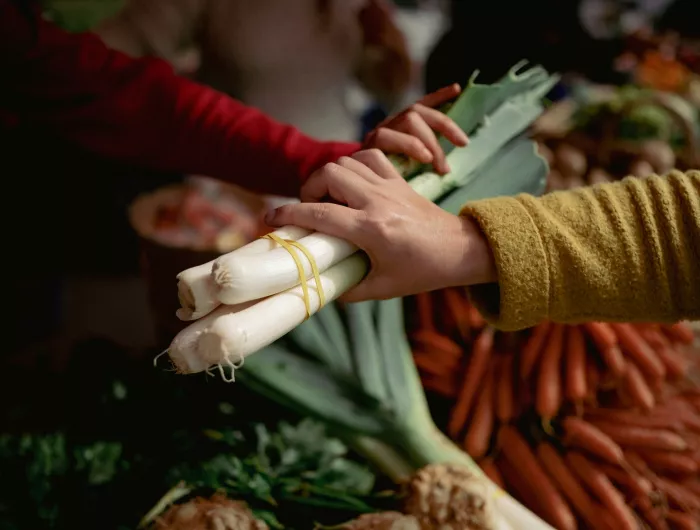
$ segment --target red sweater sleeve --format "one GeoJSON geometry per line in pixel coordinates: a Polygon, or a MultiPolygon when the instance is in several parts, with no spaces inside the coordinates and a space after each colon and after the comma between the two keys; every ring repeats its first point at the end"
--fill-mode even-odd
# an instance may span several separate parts
{"type": "Polygon", "coordinates": [[[302,134],[292,127],[277,123],[260,112],[204,86],[176,76],[168,64],[158,59],[133,59],[105,47],[97,37],[90,34],[68,34],[37,15],[33,18],[20,12],[10,0],[0,0],[0,68],[3,73],[0,91],[10,93],[0,103],[0,115],[12,116],[21,123],[46,130],[97,154],[157,170],[207,175],[239,184],[255,191],[293,196],[297,194],[302,180],[321,165],[358,150],[360,145],[351,143],[319,142],[302,134]]]}

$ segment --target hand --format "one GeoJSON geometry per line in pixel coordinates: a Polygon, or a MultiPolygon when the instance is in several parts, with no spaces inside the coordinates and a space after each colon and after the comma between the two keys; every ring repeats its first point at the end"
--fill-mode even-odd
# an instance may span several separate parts
{"type": "Polygon", "coordinates": [[[379,150],[361,151],[327,165],[313,173],[304,185],[301,193],[302,203],[283,206],[269,213],[265,220],[270,226],[296,225],[348,240],[367,253],[371,261],[371,271],[362,282],[343,297],[343,301],[352,302],[369,299],[384,299],[453,286],[493,282],[496,278],[495,268],[488,244],[480,230],[473,221],[450,214],[414,192],[379,150]],[[317,202],[329,198],[335,202],[317,202]]]}
{"type": "Polygon", "coordinates": [[[468,142],[467,136],[454,121],[445,114],[434,108],[454,99],[461,91],[459,84],[454,84],[427,95],[418,102],[400,113],[385,120],[376,128],[368,134],[363,145],[364,149],[378,149],[386,153],[403,154],[424,164],[432,163],[438,174],[447,174],[450,170],[445,154],[438,141],[436,133],[441,134],[456,146],[465,146],[468,142]]]}

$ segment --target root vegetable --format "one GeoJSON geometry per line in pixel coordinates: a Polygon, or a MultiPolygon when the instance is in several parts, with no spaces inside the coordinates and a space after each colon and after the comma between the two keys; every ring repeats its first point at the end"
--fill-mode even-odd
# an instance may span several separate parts
{"type": "Polygon", "coordinates": [[[616,443],[625,448],[638,448],[677,452],[681,452],[688,449],[688,445],[682,437],[675,433],[667,430],[652,428],[638,427],[616,424],[609,421],[594,421],[592,424],[616,443]]]}
{"type": "Polygon", "coordinates": [[[563,352],[564,326],[557,324],[553,324],[551,333],[544,347],[538,375],[535,399],[535,408],[537,413],[547,422],[556,415],[562,404],[562,372],[561,368],[563,352]]]}
{"type": "Polygon", "coordinates": [[[594,168],[590,170],[587,176],[588,181],[590,185],[594,186],[595,185],[607,183],[611,182],[614,180],[607,172],[600,168],[594,168]]]}
{"type": "Polygon", "coordinates": [[[636,363],[643,373],[647,375],[654,380],[662,380],[666,374],[665,368],[658,356],[644,340],[636,329],[630,324],[615,323],[611,325],[617,335],[624,352],[636,363]]]}
{"type": "Polygon", "coordinates": [[[561,143],[555,151],[555,162],[558,170],[566,177],[581,177],[586,173],[587,165],[587,159],[583,152],[576,148],[566,143],[561,143]]]}
{"type": "Polygon", "coordinates": [[[494,336],[494,329],[485,327],[475,341],[473,348],[472,354],[467,367],[460,392],[455,404],[451,412],[448,428],[448,432],[453,439],[457,438],[467,419],[471,410],[476,393],[478,384],[486,373],[493,346],[494,336]]]}
{"type": "Polygon", "coordinates": [[[494,411],[494,406],[495,368],[493,362],[489,368],[482,383],[474,413],[467,432],[464,443],[464,447],[468,454],[475,459],[479,459],[485,456],[488,450],[495,420],[494,411]]]}
{"type": "Polygon", "coordinates": [[[624,457],[623,452],[619,445],[608,435],[587,421],[570,416],[562,420],[562,427],[564,431],[564,436],[563,441],[566,446],[585,451],[607,462],[617,465],[624,461],[624,457]]]}
{"type": "Polygon", "coordinates": [[[567,341],[566,339],[567,350],[565,359],[566,371],[566,394],[568,399],[573,401],[579,403],[585,398],[587,393],[586,378],[586,356],[585,341],[581,330],[578,326],[567,327],[567,341]]]}
{"type": "Polygon", "coordinates": [[[629,167],[629,174],[641,178],[643,178],[652,175],[655,173],[654,169],[648,161],[642,159],[638,159],[633,162],[629,167]]]}
{"type": "Polygon", "coordinates": [[[525,345],[520,356],[520,377],[524,380],[529,377],[537,362],[541,354],[550,331],[552,323],[546,322],[535,327],[525,345]]]}
{"type": "Polygon", "coordinates": [[[568,185],[566,180],[559,171],[552,169],[549,173],[547,177],[547,187],[548,191],[559,191],[568,189],[568,185]]]}
{"type": "Polygon", "coordinates": [[[499,443],[503,455],[513,467],[519,470],[522,475],[526,477],[532,490],[532,494],[537,497],[539,506],[546,519],[557,528],[565,530],[577,528],[576,521],[567,504],[553,485],[549,477],[543,470],[529,446],[515,428],[508,426],[503,426],[499,434],[499,443]]]}
{"type": "Polygon", "coordinates": [[[585,458],[582,454],[574,452],[569,452],[566,456],[566,461],[570,465],[574,472],[598,498],[610,510],[614,516],[618,527],[627,530],[637,530],[638,526],[634,515],[632,511],[627,505],[623,497],[601,470],[592,462],[585,458]]]}
{"type": "Polygon", "coordinates": [[[652,392],[641,373],[634,363],[629,362],[626,366],[626,370],[622,383],[622,388],[635,404],[644,410],[649,411],[654,407],[656,401],[652,392]]]}
{"type": "Polygon", "coordinates": [[[514,363],[514,356],[509,354],[502,360],[499,373],[499,377],[496,383],[497,387],[496,394],[496,415],[499,420],[504,423],[510,422],[515,413],[515,398],[514,394],[515,390],[514,363]]]}
{"type": "Polygon", "coordinates": [[[679,453],[656,450],[645,449],[635,451],[646,463],[651,469],[661,474],[674,474],[690,476],[699,472],[698,464],[690,457],[679,453]]]}
{"type": "Polygon", "coordinates": [[[660,140],[647,140],[640,147],[640,154],[642,159],[650,164],[654,171],[660,174],[664,174],[675,168],[676,158],[674,151],[667,142],[660,140]]]}

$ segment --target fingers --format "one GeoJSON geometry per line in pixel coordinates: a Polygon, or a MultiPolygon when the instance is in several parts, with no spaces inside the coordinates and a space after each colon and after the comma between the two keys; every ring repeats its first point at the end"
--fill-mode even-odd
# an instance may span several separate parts
{"type": "MultiPolygon", "coordinates": [[[[365,201],[367,194],[366,189],[368,185],[367,181],[352,170],[337,163],[329,163],[314,172],[307,180],[301,188],[300,197],[303,202],[319,202],[329,197],[335,201],[355,208],[361,208],[365,201]]],[[[357,164],[362,167],[362,171],[373,173],[367,168],[359,163],[357,164]]]]}
{"type": "Polygon", "coordinates": [[[421,104],[415,104],[412,109],[414,112],[418,113],[431,129],[441,134],[456,146],[466,146],[469,140],[467,136],[457,124],[449,117],[445,114],[437,110],[421,104]]]}
{"type": "Polygon", "coordinates": [[[368,147],[375,148],[387,153],[402,154],[407,156],[424,164],[433,162],[434,157],[430,150],[425,145],[422,140],[408,133],[397,130],[382,127],[374,131],[368,139],[367,143],[368,147]]]}
{"type": "MultiPolygon", "coordinates": [[[[450,169],[447,163],[445,154],[439,142],[435,133],[424,119],[420,113],[412,109],[398,117],[399,122],[396,126],[397,130],[410,135],[418,139],[431,154],[433,166],[438,173],[443,174],[448,173],[450,169]]],[[[421,108],[428,110],[426,106],[421,108]]],[[[419,106],[415,104],[414,108],[419,106]]]]}
{"type": "Polygon", "coordinates": [[[277,227],[287,225],[297,226],[347,240],[358,246],[358,239],[361,233],[360,222],[362,212],[342,205],[330,203],[297,203],[284,205],[267,213],[265,220],[267,225],[277,227]]]}
{"type": "Polygon", "coordinates": [[[459,95],[461,91],[460,85],[456,83],[445,87],[424,96],[419,102],[421,104],[431,108],[435,108],[450,101],[459,95]]]}
{"type": "Polygon", "coordinates": [[[359,151],[352,156],[352,158],[371,169],[375,174],[387,180],[394,179],[404,179],[388,158],[379,149],[371,149],[359,151]]]}

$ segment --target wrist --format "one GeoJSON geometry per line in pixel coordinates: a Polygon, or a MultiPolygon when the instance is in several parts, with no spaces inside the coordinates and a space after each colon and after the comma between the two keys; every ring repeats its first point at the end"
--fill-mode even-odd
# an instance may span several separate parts
{"type": "Polygon", "coordinates": [[[498,277],[494,258],[487,238],[476,221],[468,217],[459,216],[461,228],[461,253],[462,257],[457,268],[455,281],[456,285],[465,286],[497,282],[498,277]]]}

